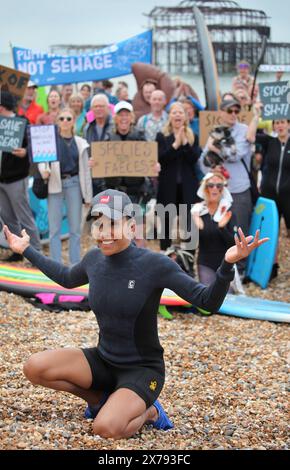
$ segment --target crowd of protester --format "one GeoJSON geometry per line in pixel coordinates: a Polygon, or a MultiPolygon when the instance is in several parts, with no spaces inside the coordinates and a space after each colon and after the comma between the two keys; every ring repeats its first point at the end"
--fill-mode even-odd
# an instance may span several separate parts
{"type": "MultiPolygon", "coordinates": [[[[136,96],[130,99],[128,84],[122,81],[118,82],[113,94],[114,85],[109,79],[79,86],[70,84],[51,88],[47,97],[47,112],[36,101],[37,86],[33,82],[29,82],[24,98],[16,113],[13,97],[7,92],[1,93],[0,116],[23,116],[27,121],[27,125],[56,125],[59,153],[59,160],[50,164],[40,164],[38,169],[43,179],[48,179],[48,213],[50,236],[50,256],[59,262],[62,256],[61,237],[62,203],[66,203],[69,226],[69,258],[71,265],[80,260],[82,205],[89,206],[94,195],[101,191],[111,188],[125,191],[134,203],[145,204],[151,199],[163,205],[172,204],[178,208],[180,204],[186,205],[187,227],[193,220],[200,233],[200,243],[197,255],[197,269],[200,280],[206,284],[211,282],[226,250],[233,242],[238,226],[248,233],[254,204],[251,191],[251,171],[260,170],[257,182],[261,195],[274,200],[277,205],[279,215],[284,217],[288,235],[290,235],[290,159],[289,122],[285,119],[266,123],[261,120],[258,88],[250,74],[250,64],[244,61],[238,65],[238,74],[233,80],[232,89],[222,95],[220,105],[220,125],[229,130],[229,143],[219,147],[211,134],[202,149],[199,144],[199,112],[204,109],[194,91],[179,78],[175,79],[175,90],[170,100],[155,80],[145,80],[136,96]],[[156,141],[158,145],[158,163],[155,178],[140,177],[92,178],[91,173],[94,163],[91,152],[92,143],[103,141],[156,141]],[[242,110],[252,111],[252,121],[247,125],[239,122],[239,115],[242,110]]],[[[28,201],[27,185],[30,164],[27,139],[25,137],[22,149],[15,149],[12,153],[0,151],[0,216],[13,232],[18,233],[24,228],[30,236],[35,248],[42,249],[28,201]]],[[[166,251],[174,243],[169,219],[165,217],[163,230],[165,235],[160,241],[160,249],[166,251]]],[[[279,264],[277,257],[273,268],[272,277],[277,276],[279,264]]],[[[238,270],[242,278],[245,272],[245,263],[240,263],[238,270]]],[[[18,261],[22,257],[14,254],[5,261],[18,261]]]]}

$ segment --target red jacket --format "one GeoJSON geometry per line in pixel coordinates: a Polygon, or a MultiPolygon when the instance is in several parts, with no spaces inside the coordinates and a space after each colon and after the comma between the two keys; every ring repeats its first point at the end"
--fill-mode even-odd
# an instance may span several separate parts
{"type": "Polygon", "coordinates": [[[26,110],[21,107],[21,105],[19,106],[18,115],[23,116],[24,116],[29,120],[30,124],[36,124],[36,119],[37,121],[38,116],[44,112],[43,108],[34,101],[30,103],[30,105],[26,110]]]}

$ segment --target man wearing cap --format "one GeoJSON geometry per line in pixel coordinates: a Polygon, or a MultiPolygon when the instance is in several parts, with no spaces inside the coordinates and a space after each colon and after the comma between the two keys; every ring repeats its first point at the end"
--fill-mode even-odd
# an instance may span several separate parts
{"type": "MultiPolygon", "coordinates": [[[[144,141],[145,139],[143,131],[136,128],[134,125],[135,118],[132,104],[126,101],[120,101],[115,107],[115,114],[114,119],[115,125],[110,134],[110,141],[144,141]]],[[[145,193],[151,188],[149,179],[144,177],[113,177],[105,179],[107,189],[108,188],[118,189],[127,193],[134,203],[139,203],[143,198],[145,193]]]]}
{"type": "MultiPolygon", "coordinates": [[[[232,209],[236,216],[238,225],[241,227],[244,233],[248,233],[253,207],[250,188],[251,184],[249,174],[253,152],[252,145],[254,141],[247,125],[238,122],[238,116],[241,110],[241,103],[233,96],[228,95],[227,99],[223,99],[220,105],[220,116],[221,120],[220,125],[229,128],[232,137],[235,142],[234,148],[230,147],[224,147],[223,152],[226,156],[223,166],[229,174],[228,188],[232,195],[233,199],[233,204],[232,209]]],[[[213,139],[210,136],[201,156],[201,162],[208,151],[212,151],[220,155],[220,150],[214,146],[213,139]]],[[[244,259],[239,266],[239,270],[242,275],[245,267],[244,259]]],[[[205,174],[209,171],[208,167],[201,163],[202,170],[205,174]]],[[[256,112],[254,107],[254,117],[256,112]]]]}
{"type": "Polygon", "coordinates": [[[91,213],[93,218],[92,235],[98,246],[87,253],[81,262],[71,267],[67,267],[40,254],[30,246],[29,237],[24,230],[21,237],[12,234],[5,225],[4,231],[10,247],[16,252],[23,255],[49,277],[66,288],[72,288],[89,283],[89,302],[99,324],[99,339],[97,347],[80,349],[70,348],[45,351],[32,355],[24,365],[24,373],[31,382],[51,389],[68,392],[89,402],[85,417],[94,418],[93,432],[101,437],[118,439],[132,437],[146,422],[150,422],[157,429],[167,430],[174,427],[157,399],[163,387],[165,376],[163,349],[159,342],[157,326],[157,313],[163,289],[168,287],[190,303],[209,311],[217,311],[222,303],[234,275],[233,264],[242,258],[248,256],[253,249],[264,243],[267,239],[259,240],[259,235],[245,238],[243,232],[239,230],[240,239],[236,236],[234,246],[227,250],[225,258],[217,272],[215,281],[208,287],[198,283],[167,256],[137,247],[133,241],[135,231],[134,208],[126,194],[118,191],[107,190],[94,197],[91,213]]]}
{"type": "Polygon", "coordinates": [[[33,81],[29,81],[25,92],[24,97],[18,109],[18,113],[20,116],[24,116],[29,120],[30,124],[35,125],[37,120],[38,116],[44,113],[44,111],[42,107],[36,103],[36,94],[37,86],[33,81]]]}
{"type": "MultiPolygon", "coordinates": [[[[39,236],[28,200],[28,177],[30,164],[27,149],[27,139],[25,134],[22,148],[15,148],[12,152],[0,151],[0,215],[5,224],[7,224],[14,233],[19,234],[24,227],[31,237],[31,243],[38,251],[41,248],[39,236]]],[[[15,110],[15,100],[12,94],[3,90],[0,94],[0,116],[11,117],[15,117],[14,108],[15,110]]],[[[18,261],[22,259],[22,255],[15,253],[4,261],[18,261]]]]}

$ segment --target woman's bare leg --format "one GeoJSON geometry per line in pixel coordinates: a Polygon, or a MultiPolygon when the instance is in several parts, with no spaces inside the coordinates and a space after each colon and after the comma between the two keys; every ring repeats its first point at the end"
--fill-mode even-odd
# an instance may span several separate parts
{"type": "Polygon", "coordinates": [[[97,404],[103,392],[89,390],[92,383],[92,375],[90,367],[84,353],[79,349],[68,348],[66,349],[50,350],[33,354],[24,365],[24,374],[34,385],[38,385],[55,390],[67,392],[83,399],[92,405],[97,404]]]}
{"type": "Polygon", "coordinates": [[[106,438],[112,438],[117,439],[128,438],[134,435],[142,427],[145,422],[158,420],[158,412],[154,406],[152,406],[148,409],[146,409],[146,405],[142,398],[137,395],[134,391],[124,388],[122,388],[111,394],[107,401],[98,414],[93,423],[93,431],[100,436],[106,438]]]}

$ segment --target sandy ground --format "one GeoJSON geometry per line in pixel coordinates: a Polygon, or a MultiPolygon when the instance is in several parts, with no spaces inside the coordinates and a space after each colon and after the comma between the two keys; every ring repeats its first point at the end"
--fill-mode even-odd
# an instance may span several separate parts
{"type": "MultiPolygon", "coordinates": [[[[81,400],[68,395],[32,386],[25,378],[22,372],[22,364],[32,353],[58,347],[83,347],[96,345],[97,327],[93,312],[62,312],[58,314],[40,311],[18,296],[0,292],[1,405],[0,438],[0,449],[136,449],[149,450],[172,449],[289,449],[290,443],[287,431],[287,409],[289,402],[289,325],[215,315],[208,317],[200,317],[196,315],[176,313],[172,322],[159,317],[160,340],[165,350],[167,377],[160,399],[176,427],[170,432],[157,431],[146,425],[134,438],[119,441],[105,440],[92,435],[92,422],[83,418],[84,404],[81,400]]],[[[279,277],[264,291],[253,284],[246,287],[248,295],[290,302],[290,243],[282,230],[280,246],[280,266],[279,277]]]]}

